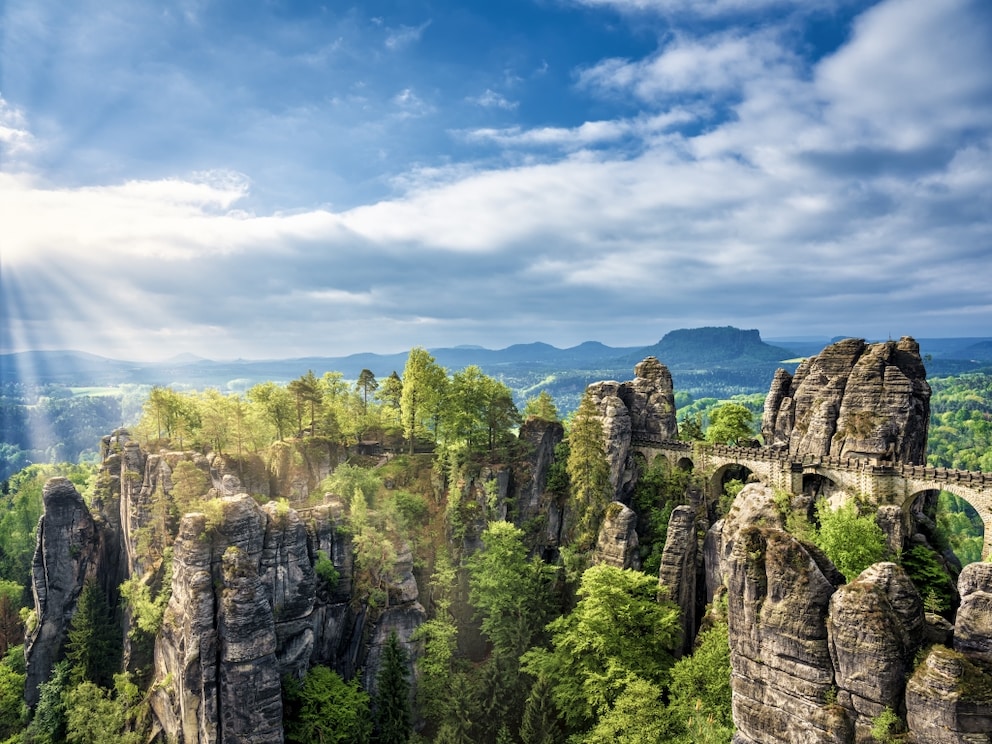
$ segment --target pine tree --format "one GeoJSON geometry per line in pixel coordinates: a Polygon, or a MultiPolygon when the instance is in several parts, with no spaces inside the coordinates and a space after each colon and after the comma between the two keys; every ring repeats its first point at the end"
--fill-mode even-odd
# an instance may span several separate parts
{"type": "Polygon", "coordinates": [[[520,729],[520,739],[523,744],[559,744],[562,740],[557,711],[554,704],[550,682],[546,676],[540,675],[532,687],[524,708],[520,729]]]}
{"type": "Polygon", "coordinates": [[[70,677],[73,684],[88,680],[106,688],[112,687],[114,674],[119,670],[122,643],[119,630],[114,622],[104,593],[94,580],[86,581],[79,597],[76,611],[71,619],[66,650],[66,657],[70,665],[70,677]]]}
{"type": "Polygon", "coordinates": [[[379,744],[406,744],[409,740],[411,728],[410,687],[406,651],[400,644],[396,633],[392,632],[383,650],[380,669],[377,678],[377,691],[376,720],[379,744]]]}
{"type": "Polygon", "coordinates": [[[593,400],[588,393],[583,396],[569,432],[569,452],[567,464],[572,502],[575,512],[575,544],[580,551],[593,548],[608,503],[613,499],[612,488],[609,477],[609,464],[606,456],[601,418],[593,400]]]}

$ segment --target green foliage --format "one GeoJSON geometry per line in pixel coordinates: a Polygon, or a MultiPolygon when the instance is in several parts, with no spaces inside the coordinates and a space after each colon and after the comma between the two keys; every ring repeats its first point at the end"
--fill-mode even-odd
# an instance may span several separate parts
{"type": "Polygon", "coordinates": [[[93,682],[102,687],[110,687],[113,683],[113,675],[119,670],[121,659],[121,644],[120,631],[114,622],[109,605],[103,591],[95,581],[91,580],[85,583],[79,597],[76,610],[70,622],[66,647],[66,658],[70,665],[70,678],[74,684],[86,681],[93,682]]]}
{"type": "Polygon", "coordinates": [[[943,539],[958,558],[962,566],[980,561],[983,546],[984,526],[981,518],[967,501],[947,491],[939,491],[935,519],[939,536],[943,539]]]}
{"type": "Polygon", "coordinates": [[[592,398],[587,393],[583,398],[573,420],[569,434],[569,451],[567,465],[570,487],[571,505],[574,511],[574,544],[581,550],[588,550],[594,546],[606,507],[613,497],[613,491],[609,478],[609,467],[604,447],[604,435],[600,418],[592,398]]]}
{"type": "Polygon", "coordinates": [[[89,681],[83,681],[65,693],[67,732],[66,741],[70,744],[141,744],[145,738],[142,732],[133,730],[131,726],[132,722],[127,698],[120,696],[112,697],[109,691],[89,681]]]}
{"type": "Polygon", "coordinates": [[[564,737],[559,715],[554,703],[551,684],[546,676],[539,676],[532,686],[525,704],[519,732],[521,744],[562,744],[564,737]]]}
{"type": "Polygon", "coordinates": [[[560,417],[552,396],[547,390],[543,390],[535,397],[531,397],[526,400],[523,415],[523,419],[538,419],[550,422],[556,422],[560,420],[560,417]]]}
{"type": "Polygon", "coordinates": [[[665,460],[661,456],[638,479],[633,496],[633,507],[639,516],[637,531],[639,538],[639,548],[643,572],[657,576],[666,539],[669,520],[674,507],[686,503],[686,493],[691,480],[691,473],[678,469],[672,470],[668,468],[665,460]]]}
{"type": "Polygon", "coordinates": [[[738,445],[746,443],[754,438],[753,423],[754,415],[750,409],[740,403],[726,403],[714,409],[710,414],[710,421],[705,433],[705,441],[712,443],[719,444],[738,445]]]}
{"type": "Polygon", "coordinates": [[[466,562],[469,574],[469,599],[481,621],[481,629],[492,644],[495,653],[514,660],[535,642],[535,638],[551,617],[549,599],[556,571],[537,558],[529,559],[523,541],[524,533],[508,521],[491,522],[482,535],[483,549],[472,555],[466,562]]]}
{"type": "Polygon", "coordinates": [[[731,693],[731,670],[727,623],[723,621],[702,632],[696,640],[696,647],[692,655],[678,660],[671,671],[670,706],[671,722],[683,730],[676,740],[681,744],[713,743],[730,744],[735,729],[732,716],[731,693]]]}
{"type": "Polygon", "coordinates": [[[632,680],[639,679],[662,688],[667,681],[672,662],[671,652],[680,639],[679,610],[672,602],[657,600],[657,578],[632,570],[624,570],[604,565],[595,565],[583,573],[578,592],[579,600],[572,612],[551,622],[549,627],[552,649],[534,648],[523,655],[523,669],[536,678],[545,675],[552,686],[555,703],[569,726],[576,731],[590,727],[598,717],[610,709],[632,680]]]}
{"type": "Polygon", "coordinates": [[[364,499],[365,505],[370,507],[374,505],[376,497],[382,484],[381,479],[375,470],[344,463],[335,468],[333,472],[321,482],[318,492],[323,493],[330,493],[340,496],[347,504],[352,505],[354,497],[358,493],[364,499]]]}
{"type": "Polygon", "coordinates": [[[429,506],[426,498],[422,495],[402,490],[393,493],[393,501],[405,527],[423,525],[429,517],[429,506]]]}
{"type": "Polygon", "coordinates": [[[848,582],[853,581],[864,569],[885,557],[886,549],[885,535],[876,522],[873,515],[859,515],[857,504],[850,500],[836,509],[831,509],[825,501],[821,500],[817,506],[817,513],[820,524],[814,535],[814,543],[819,546],[843,575],[848,582]]]}
{"type": "Polygon", "coordinates": [[[902,736],[896,736],[904,730],[904,724],[897,714],[893,711],[891,707],[886,707],[880,714],[873,718],[870,732],[873,740],[887,744],[901,740],[902,736]]]}
{"type": "Polygon", "coordinates": [[[59,476],[68,477],[82,494],[86,492],[94,474],[94,467],[64,463],[56,465],[31,465],[14,475],[6,482],[0,500],[0,578],[25,587],[31,573],[31,564],[35,547],[38,521],[43,511],[42,492],[45,484],[49,478],[59,476]]]}
{"type": "Polygon", "coordinates": [[[992,374],[983,372],[929,380],[932,391],[930,406],[931,414],[928,438],[928,465],[992,472],[992,374]]]}
{"type": "Polygon", "coordinates": [[[326,667],[317,666],[310,669],[301,683],[291,678],[284,679],[284,717],[286,741],[291,743],[308,744],[319,742],[326,744],[368,744],[371,738],[372,726],[369,696],[361,687],[357,679],[346,683],[337,673],[326,667]]]}
{"type": "Polygon", "coordinates": [[[428,719],[435,722],[440,722],[450,717],[450,695],[448,689],[454,670],[454,662],[457,645],[457,630],[450,613],[450,609],[457,580],[457,573],[447,553],[441,549],[436,556],[434,573],[431,578],[430,588],[435,612],[433,617],[421,625],[415,632],[413,639],[423,643],[423,650],[417,662],[419,676],[417,689],[420,708],[428,719]]]}
{"type": "Polygon", "coordinates": [[[56,664],[53,668],[51,678],[39,686],[39,700],[33,717],[25,733],[25,744],[63,744],[66,740],[66,704],[64,698],[70,684],[70,668],[68,660],[56,664]]]}
{"type": "Polygon", "coordinates": [[[122,583],[119,588],[120,594],[130,609],[133,621],[138,630],[152,636],[156,635],[160,629],[166,607],[171,596],[172,572],[172,548],[167,548],[163,563],[164,571],[159,584],[159,588],[153,597],[150,582],[154,576],[143,577],[133,576],[122,583]]]}
{"type": "Polygon", "coordinates": [[[409,453],[413,453],[418,439],[437,434],[441,408],[445,397],[448,380],[446,371],[435,362],[434,357],[421,347],[414,347],[409,353],[402,377],[401,415],[404,434],[409,444],[409,453]]]}
{"type": "Polygon", "coordinates": [[[901,555],[901,563],[924,600],[927,611],[944,612],[951,610],[956,593],[954,585],[943,564],[932,550],[923,545],[915,545],[901,555]]]}
{"type": "Polygon", "coordinates": [[[27,720],[27,709],[23,699],[26,677],[25,672],[16,670],[4,663],[0,663],[0,740],[4,740],[22,729],[27,720]]]}
{"type": "Polygon", "coordinates": [[[399,642],[397,635],[394,631],[390,635],[382,653],[380,670],[377,676],[377,694],[375,710],[376,736],[377,744],[407,744],[412,730],[410,700],[410,687],[407,654],[399,642]]]}
{"type": "Polygon", "coordinates": [[[464,444],[469,454],[484,452],[494,453],[510,439],[510,429],[520,423],[520,416],[514,403],[512,393],[506,385],[484,374],[478,367],[473,365],[455,373],[446,392],[442,433],[447,444],[464,444]]]}
{"type": "Polygon", "coordinates": [[[317,560],[315,566],[315,572],[318,578],[325,583],[330,590],[334,589],[340,579],[340,574],[326,552],[322,550],[317,550],[317,560]]]}
{"type": "Polygon", "coordinates": [[[601,715],[592,730],[581,739],[582,744],[653,744],[672,741],[672,724],[662,699],[662,686],[638,677],[633,677],[618,695],[613,705],[601,715]]]}

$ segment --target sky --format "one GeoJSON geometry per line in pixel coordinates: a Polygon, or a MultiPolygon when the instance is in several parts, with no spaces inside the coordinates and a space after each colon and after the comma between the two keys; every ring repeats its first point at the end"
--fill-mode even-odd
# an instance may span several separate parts
{"type": "Polygon", "coordinates": [[[653,344],[670,330],[715,325],[759,329],[764,338],[858,336],[867,338],[992,336],[992,4],[986,0],[551,0],[386,0],[349,4],[263,0],[6,0],[0,11],[0,352],[72,348],[110,357],[152,361],[189,353],[213,359],[331,356],[472,344],[492,348],[541,341],[564,348],[590,340],[624,347],[653,344]]]}

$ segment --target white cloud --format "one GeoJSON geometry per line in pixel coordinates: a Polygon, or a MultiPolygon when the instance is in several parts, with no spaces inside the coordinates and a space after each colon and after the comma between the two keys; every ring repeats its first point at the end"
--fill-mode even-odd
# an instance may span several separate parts
{"type": "Polygon", "coordinates": [[[514,127],[499,129],[487,128],[471,130],[462,134],[467,140],[493,143],[506,147],[540,147],[549,146],[567,149],[575,149],[614,142],[630,136],[646,139],[673,128],[694,121],[698,115],[685,108],[678,108],[661,114],[630,119],[622,119],[586,122],[576,127],[545,127],[529,129],[514,127]]]}
{"type": "Polygon", "coordinates": [[[889,0],[868,10],[856,20],[851,41],[823,63],[816,70],[816,89],[829,105],[828,123],[839,138],[859,137],[875,141],[885,141],[898,148],[911,148],[930,143],[948,134],[974,128],[986,129],[992,119],[992,60],[992,14],[983,0],[947,0],[939,3],[916,0],[889,0]]]}
{"type": "Polygon", "coordinates": [[[501,94],[488,88],[484,93],[479,96],[468,99],[469,101],[485,108],[500,108],[506,110],[514,110],[518,108],[519,103],[515,101],[511,101],[501,94]]]}
{"type": "Polygon", "coordinates": [[[26,118],[23,112],[10,104],[0,94],[0,153],[9,157],[15,157],[31,151],[35,145],[35,141],[28,128],[26,118]]]}
{"type": "Polygon", "coordinates": [[[405,88],[398,93],[393,97],[392,102],[399,110],[398,115],[402,118],[409,118],[425,116],[433,112],[434,108],[428,103],[423,100],[410,88],[405,88]]]}
{"type": "Polygon", "coordinates": [[[387,48],[393,51],[399,50],[419,41],[423,35],[424,31],[431,25],[432,21],[428,20],[417,26],[407,26],[403,25],[396,28],[391,28],[387,30],[387,36],[384,43],[387,48]]]}
{"type": "Polygon", "coordinates": [[[839,0],[572,0],[578,4],[593,7],[608,7],[626,13],[638,12],[705,17],[715,17],[729,15],[748,15],[764,13],[769,11],[794,8],[807,12],[818,9],[835,7],[839,0]]]}
{"type": "Polygon", "coordinates": [[[774,33],[762,32],[744,36],[732,32],[701,38],[678,36],[660,49],[658,53],[644,60],[607,59],[579,74],[579,85],[603,91],[631,92],[641,100],[650,102],[671,94],[687,94],[695,96],[714,93],[723,94],[738,92],[747,82],[765,78],[776,73],[776,69],[788,66],[791,56],[775,38],[774,33]]]}

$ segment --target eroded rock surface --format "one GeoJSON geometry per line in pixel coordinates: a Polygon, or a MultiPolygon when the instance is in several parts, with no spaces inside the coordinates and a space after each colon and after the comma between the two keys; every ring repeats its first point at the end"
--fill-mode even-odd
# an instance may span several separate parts
{"type": "Polygon", "coordinates": [[[696,528],[696,510],[693,506],[683,505],[675,508],[670,516],[667,533],[659,570],[659,592],[677,604],[680,609],[680,625],[683,629],[682,647],[676,651],[678,656],[690,653],[697,624],[697,568],[698,540],[696,528]]]}
{"type": "Polygon", "coordinates": [[[847,339],[829,346],[819,354],[804,361],[793,376],[782,370],[777,372],[767,396],[761,430],[766,445],[786,449],[794,457],[800,458],[806,454],[847,458],[876,458],[893,462],[919,464],[925,461],[929,411],[930,390],[917,342],[908,336],[897,341],[867,344],[862,339],[847,339]]]}
{"type": "Polygon", "coordinates": [[[623,569],[631,568],[640,569],[640,560],[638,550],[639,543],[636,531],[637,515],[633,510],[619,502],[613,502],[607,506],[603,523],[600,529],[596,546],[591,559],[594,564],[604,564],[623,569]]]}
{"type": "Polygon", "coordinates": [[[610,381],[594,383],[587,387],[586,392],[592,399],[599,413],[603,428],[605,453],[610,464],[610,481],[614,488],[614,498],[626,502],[636,481],[637,471],[630,455],[632,442],[638,439],[671,439],[677,437],[677,427],[672,380],[669,370],[654,357],[648,357],[635,366],[635,379],[621,383],[610,381]]]}
{"type": "Polygon", "coordinates": [[[915,655],[924,638],[924,619],[922,602],[916,589],[906,573],[895,563],[879,563],[868,568],[854,581],[837,589],[830,600],[828,626],[831,659],[834,665],[838,704],[846,709],[849,718],[854,721],[857,740],[871,741],[872,720],[886,709],[901,712],[906,681],[913,668],[915,655]]]}
{"type": "Polygon", "coordinates": [[[69,479],[58,477],[47,480],[42,493],[44,512],[39,522],[37,540],[32,567],[32,583],[34,598],[34,610],[37,620],[34,630],[27,634],[25,648],[27,664],[26,701],[32,707],[38,703],[38,686],[50,678],[52,666],[62,658],[71,619],[76,610],[79,597],[86,580],[98,580],[102,552],[101,535],[82,497],[69,479]]]}

